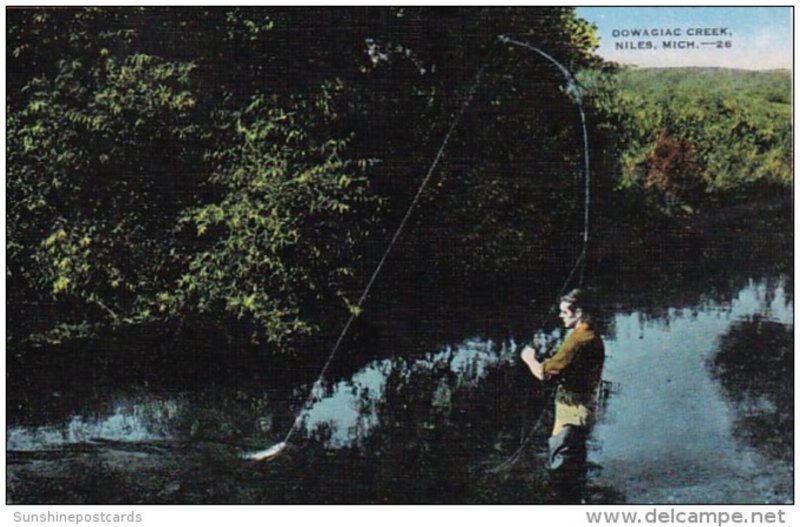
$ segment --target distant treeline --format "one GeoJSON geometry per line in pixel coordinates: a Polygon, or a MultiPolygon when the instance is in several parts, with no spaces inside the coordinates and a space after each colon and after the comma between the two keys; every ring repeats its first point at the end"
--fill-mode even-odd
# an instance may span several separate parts
{"type": "Polygon", "coordinates": [[[562,268],[582,227],[583,143],[575,100],[558,69],[530,52],[499,43],[498,34],[510,35],[537,44],[579,74],[589,124],[596,218],[607,217],[622,204],[636,216],[693,215],[755,193],[766,195],[792,185],[789,74],[690,70],[621,70],[592,55],[598,43],[594,28],[568,8],[125,8],[14,9],[7,12],[7,346],[12,353],[122,335],[152,335],[177,342],[189,333],[206,346],[231,347],[256,344],[273,353],[295,352],[323,326],[341,325],[432,162],[456,114],[473,87],[473,97],[394,256],[423,262],[426,279],[483,283],[514,279],[535,265],[542,275],[562,268]]]}
{"type": "Polygon", "coordinates": [[[792,186],[791,74],[787,71],[752,71],[706,68],[672,68],[668,69],[624,69],[602,81],[594,78],[608,93],[604,103],[617,120],[615,130],[618,140],[619,174],[617,183],[620,189],[639,192],[646,196],[649,204],[669,214],[685,215],[745,199],[749,201],[785,193],[792,186]]]}

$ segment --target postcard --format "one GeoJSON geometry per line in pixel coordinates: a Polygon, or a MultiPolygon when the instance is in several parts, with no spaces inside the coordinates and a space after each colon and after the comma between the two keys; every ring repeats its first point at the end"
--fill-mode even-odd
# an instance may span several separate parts
{"type": "Polygon", "coordinates": [[[534,505],[533,514],[557,514],[557,504],[585,523],[617,521],[593,505],[629,505],[634,523],[689,522],[685,505],[775,505],[767,509],[719,509],[716,521],[759,523],[786,514],[794,500],[793,7],[160,6],[141,7],[8,7],[6,11],[6,500],[16,523],[147,522],[159,514],[140,505],[534,505]]]}

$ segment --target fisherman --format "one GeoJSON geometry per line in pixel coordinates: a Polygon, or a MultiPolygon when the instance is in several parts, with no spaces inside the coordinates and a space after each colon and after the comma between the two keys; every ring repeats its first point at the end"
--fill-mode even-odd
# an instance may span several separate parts
{"type": "Polygon", "coordinates": [[[553,489],[560,500],[568,502],[580,502],[586,476],[586,441],[595,417],[596,397],[601,376],[605,353],[602,339],[595,333],[584,293],[581,289],[575,289],[560,298],[559,317],[564,325],[570,332],[553,357],[540,362],[536,357],[536,349],[526,345],[521,354],[521,358],[536,378],[542,381],[552,380],[557,383],[555,398],[555,419],[549,443],[548,463],[553,489]]]}

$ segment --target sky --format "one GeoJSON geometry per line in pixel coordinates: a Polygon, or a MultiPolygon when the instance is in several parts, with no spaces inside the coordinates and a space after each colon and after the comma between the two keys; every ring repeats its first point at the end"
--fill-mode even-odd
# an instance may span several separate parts
{"type": "Polygon", "coordinates": [[[646,67],[706,66],[750,69],[791,69],[793,60],[792,7],[669,7],[578,7],[577,14],[597,26],[601,44],[596,53],[608,60],[646,67]],[[680,33],[672,36],[632,35],[633,30],[654,31],[680,33]],[[688,35],[689,31],[699,27],[710,34],[704,36],[688,35]],[[666,48],[663,41],[674,41],[673,49],[666,48]]]}

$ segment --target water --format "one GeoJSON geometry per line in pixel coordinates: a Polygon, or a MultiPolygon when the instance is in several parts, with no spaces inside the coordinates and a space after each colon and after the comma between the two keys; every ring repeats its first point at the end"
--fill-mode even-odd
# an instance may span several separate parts
{"type": "Polygon", "coordinates": [[[111,415],[74,415],[60,426],[50,426],[28,427],[12,426],[7,428],[6,441],[6,448],[11,451],[26,452],[57,449],[74,445],[103,441],[137,442],[163,440],[171,436],[170,428],[182,409],[179,401],[168,399],[156,399],[147,401],[133,402],[126,402],[116,405],[111,415]]]}
{"type": "MultiPolygon", "coordinates": [[[[758,450],[757,446],[743,444],[735,438],[733,432],[739,410],[710,373],[708,365],[718,351],[721,337],[729,332],[732,325],[758,315],[791,329],[793,322],[793,308],[787,301],[783,283],[770,292],[765,283],[750,282],[730,303],[713,303],[689,308],[671,309],[665,319],[645,320],[637,313],[615,315],[616,336],[608,340],[609,354],[604,373],[621,387],[608,406],[606,420],[597,427],[595,433],[599,447],[594,459],[604,468],[598,481],[618,489],[633,503],[791,503],[792,466],[772,459],[758,450]]],[[[757,341],[750,352],[753,361],[763,352],[757,341]]],[[[751,368],[764,367],[753,362],[751,368]]],[[[767,399],[767,405],[776,403],[767,399]]]]}
{"type": "MultiPolygon", "coordinates": [[[[134,394],[109,393],[110,402],[91,411],[77,409],[63,421],[39,426],[10,425],[6,434],[9,453],[8,494],[10,502],[157,503],[409,503],[538,502],[544,476],[541,462],[548,426],[536,431],[521,460],[499,474],[490,472],[516,449],[541,409],[546,392],[519,366],[513,334],[502,340],[479,334],[420,354],[406,342],[388,356],[368,360],[351,372],[326,381],[319,388],[292,446],[277,460],[261,464],[238,460],[242,451],[275,443],[289,424],[299,401],[310,386],[299,386],[289,396],[274,390],[134,394]]],[[[603,420],[597,425],[591,443],[591,499],[595,502],[662,503],[788,503],[792,500],[791,427],[763,427],[791,416],[792,377],[761,378],[747,386],[739,375],[742,349],[746,350],[744,366],[760,342],[774,349],[791,346],[793,303],[788,280],[780,279],[749,279],[731,293],[655,310],[620,306],[610,316],[605,337],[608,351],[604,377],[615,384],[603,420]]]]}
{"type": "MultiPolygon", "coordinates": [[[[407,378],[423,371],[429,372],[444,369],[462,385],[476,386],[489,370],[501,363],[508,365],[512,359],[509,352],[516,348],[512,345],[497,347],[490,341],[468,340],[460,345],[427,355],[412,362],[385,359],[371,362],[358,371],[349,379],[339,381],[331,386],[326,393],[322,389],[317,394],[316,401],[304,414],[303,424],[308,435],[315,435],[321,430],[326,430],[327,437],[324,443],[327,448],[347,447],[361,444],[374,428],[380,425],[379,402],[387,399],[386,391],[389,377],[394,374],[407,378]]],[[[431,408],[447,408],[450,404],[452,387],[444,379],[432,389],[431,408]]]]}

